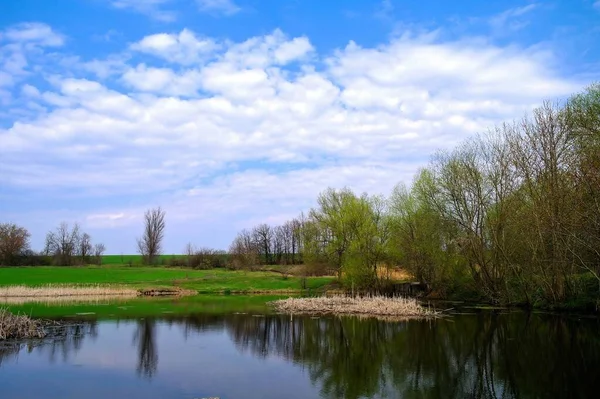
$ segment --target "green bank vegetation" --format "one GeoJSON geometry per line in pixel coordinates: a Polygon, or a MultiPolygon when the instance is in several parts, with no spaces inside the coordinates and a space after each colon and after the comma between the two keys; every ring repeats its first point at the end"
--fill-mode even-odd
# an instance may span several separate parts
{"type": "Polygon", "coordinates": [[[95,266],[73,267],[46,266],[42,267],[14,267],[0,268],[0,286],[12,286],[16,285],[33,286],[41,286],[50,284],[79,285],[118,285],[140,289],[167,287],[175,287],[205,293],[249,293],[272,292],[299,292],[303,289],[318,290],[324,289],[333,282],[333,277],[307,277],[291,276],[270,272],[251,272],[220,269],[204,270],[194,270],[177,268],[112,266],[95,266]]]}
{"type": "Polygon", "coordinates": [[[233,313],[266,314],[271,312],[271,308],[266,304],[284,297],[276,295],[198,295],[184,297],[168,298],[154,298],[142,297],[131,299],[115,299],[99,300],[85,303],[79,302],[68,303],[42,302],[29,302],[21,304],[0,304],[15,314],[25,314],[36,319],[63,319],[67,318],[80,319],[92,319],[96,320],[153,317],[164,317],[200,314],[229,314],[233,313]]]}
{"type": "Polygon", "coordinates": [[[497,304],[519,304],[528,306],[597,308],[600,300],[600,85],[594,85],[560,105],[546,103],[521,121],[504,124],[465,142],[452,151],[435,153],[429,165],[418,172],[410,186],[399,184],[388,198],[355,193],[348,189],[328,189],[319,196],[315,208],[282,226],[260,225],[253,229],[240,232],[229,250],[235,264],[250,266],[259,262],[303,262],[311,269],[335,271],[346,285],[366,289],[378,289],[388,283],[388,275],[379,270],[401,266],[426,286],[431,296],[479,300],[497,304]]]}

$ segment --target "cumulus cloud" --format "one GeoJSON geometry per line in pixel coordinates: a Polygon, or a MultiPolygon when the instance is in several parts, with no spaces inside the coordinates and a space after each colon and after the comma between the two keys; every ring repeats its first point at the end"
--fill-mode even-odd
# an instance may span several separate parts
{"type": "Polygon", "coordinates": [[[215,50],[219,46],[211,39],[203,39],[199,38],[191,31],[187,29],[183,29],[179,34],[170,34],[162,33],[150,35],[131,45],[131,49],[137,51],[153,55],[171,62],[186,65],[198,63],[205,59],[206,55],[215,50]]]}
{"type": "Polygon", "coordinates": [[[62,46],[64,43],[64,37],[56,32],[49,26],[42,23],[29,22],[15,25],[8,28],[0,34],[0,38],[6,41],[21,43],[36,44],[42,46],[62,46]]]}
{"type": "Polygon", "coordinates": [[[143,38],[130,48],[170,61],[163,66],[123,59],[124,69],[117,72],[121,86],[84,76],[56,77],[51,90],[39,91],[33,84],[21,87],[23,96],[51,109],[34,117],[22,119],[0,130],[0,151],[6,166],[0,177],[0,185],[19,192],[45,193],[51,199],[66,192],[88,201],[101,198],[104,207],[82,210],[80,217],[100,229],[140,223],[133,215],[142,214],[145,207],[162,204],[172,221],[182,226],[221,219],[229,226],[217,237],[206,236],[206,244],[224,247],[236,228],[262,220],[279,220],[309,208],[318,192],[329,186],[386,194],[399,181],[407,182],[435,149],[451,147],[466,137],[523,114],[544,99],[568,95],[585,84],[558,76],[552,52],[535,47],[498,46],[481,40],[466,39],[447,41],[435,35],[401,36],[375,47],[362,47],[352,42],[330,54],[319,54],[306,37],[289,37],[280,31],[235,43],[223,42],[206,50],[199,43],[218,43],[185,30],[178,34],[161,33],[143,38]],[[135,198],[136,205],[126,205],[120,198],[135,198]]]}
{"type": "Polygon", "coordinates": [[[195,96],[200,86],[200,75],[198,71],[191,70],[181,73],[177,73],[170,69],[166,68],[161,68],[147,67],[144,63],[139,65],[126,71],[122,77],[123,81],[129,86],[141,91],[150,92],[178,96],[195,96]]]}

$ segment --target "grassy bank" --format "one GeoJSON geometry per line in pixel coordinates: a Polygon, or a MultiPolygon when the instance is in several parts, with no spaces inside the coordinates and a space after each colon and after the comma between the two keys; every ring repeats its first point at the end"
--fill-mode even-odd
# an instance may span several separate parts
{"type": "Polygon", "coordinates": [[[334,277],[308,277],[304,282],[301,277],[283,275],[278,273],[268,272],[231,271],[222,269],[202,270],[156,267],[107,266],[63,267],[12,267],[0,268],[0,286],[26,286],[33,287],[51,284],[88,285],[119,285],[139,289],[145,289],[167,287],[175,287],[196,291],[200,293],[290,293],[300,292],[303,287],[313,290],[324,290],[334,281],[334,277]]]}
{"type": "Polygon", "coordinates": [[[0,305],[15,314],[26,314],[34,318],[51,319],[62,319],[66,318],[83,319],[119,319],[149,317],[161,317],[180,316],[200,313],[205,314],[223,314],[241,312],[266,314],[270,309],[266,304],[271,301],[282,299],[282,296],[270,295],[237,296],[233,295],[196,295],[198,296],[167,298],[155,298],[141,297],[133,299],[107,299],[84,303],[70,302],[61,303],[51,302],[35,302],[19,304],[6,304],[0,305]]]}

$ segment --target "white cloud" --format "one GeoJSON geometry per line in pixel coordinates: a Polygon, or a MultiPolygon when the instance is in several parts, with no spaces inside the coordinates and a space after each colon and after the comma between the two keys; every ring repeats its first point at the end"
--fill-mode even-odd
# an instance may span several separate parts
{"type": "Polygon", "coordinates": [[[183,29],[179,34],[169,34],[163,33],[150,35],[145,37],[140,41],[130,46],[133,50],[153,55],[174,63],[179,63],[185,65],[197,63],[205,59],[206,55],[214,51],[219,46],[211,39],[200,39],[191,31],[187,29],[183,29]]]}
{"type": "Polygon", "coordinates": [[[102,60],[95,59],[91,61],[83,62],[76,62],[74,66],[93,73],[100,79],[105,79],[111,76],[121,74],[126,71],[129,67],[127,64],[127,57],[120,55],[115,55],[102,60]]]}
{"type": "Polygon", "coordinates": [[[29,97],[36,98],[40,96],[40,94],[39,90],[35,87],[31,85],[28,84],[24,84],[22,88],[22,92],[25,96],[29,97]]]}
{"type": "Polygon", "coordinates": [[[212,12],[221,13],[227,15],[231,15],[238,12],[242,9],[235,4],[233,0],[196,0],[198,4],[200,10],[206,12],[212,12]]]}
{"type": "Polygon", "coordinates": [[[122,80],[129,86],[141,91],[158,93],[177,96],[196,96],[201,84],[201,78],[199,72],[193,70],[189,70],[179,74],[168,68],[160,68],[148,67],[144,64],[140,64],[136,67],[128,70],[123,74],[122,80]]]}
{"type": "Polygon", "coordinates": [[[524,16],[530,13],[539,7],[538,3],[533,3],[526,6],[509,9],[501,13],[494,16],[489,20],[490,26],[494,29],[497,34],[502,33],[502,31],[516,31],[524,28],[529,24],[529,20],[525,19],[524,16]]]}
{"type": "Polygon", "coordinates": [[[109,0],[112,6],[119,9],[130,9],[134,11],[148,16],[159,21],[168,22],[173,22],[176,18],[176,14],[172,11],[162,9],[162,6],[171,2],[171,0],[109,0]]]}
{"type": "Polygon", "coordinates": [[[44,48],[49,47],[59,47],[63,45],[65,40],[64,36],[56,32],[49,26],[42,23],[28,22],[10,26],[0,32],[0,87],[10,87],[17,83],[30,74],[29,68],[30,60],[44,59],[44,48]]]}
{"type": "MultiPolygon", "coordinates": [[[[400,180],[407,181],[435,149],[451,147],[473,133],[484,131],[493,124],[519,117],[546,98],[554,98],[575,92],[585,83],[559,77],[551,52],[538,49],[495,45],[479,40],[444,41],[435,35],[413,36],[406,35],[376,47],[361,47],[353,43],[329,55],[319,55],[305,37],[289,38],[279,31],[237,43],[222,43],[207,60],[196,54],[198,38],[189,30],[176,35],[161,34],[145,37],[135,46],[180,65],[161,68],[124,59],[120,81],[127,86],[126,90],[82,77],[54,79],[55,89],[41,92],[32,85],[21,88],[28,100],[51,104],[53,108],[32,118],[22,118],[6,129],[0,129],[0,151],[6,166],[0,177],[0,185],[54,197],[66,192],[90,202],[96,197],[114,199],[115,206],[93,207],[79,216],[95,226],[124,226],[138,223],[144,207],[162,204],[175,224],[192,226],[220,218],[231,228],[224,234],[272,215],[276,221],[310,207],[317,193],[328,186],[347,186],[363,192],[385,193],[400,180]],[[135,206],[116,201],[123,196],[138,198],[135,206]]],[[[207,244],[222,246],[230,237],[206,237],[207,244]]]]}
{"type": "Polygon", "coordinates": [[[41,46],[62,46],[65,40],[63,36],[53,31],[51,27],[45,24],[32,22],[28,23],[23,23],[12,26],[6,29],[0,36],[5,41],[21,43],[30,43],[37,44],[41,46]]]}

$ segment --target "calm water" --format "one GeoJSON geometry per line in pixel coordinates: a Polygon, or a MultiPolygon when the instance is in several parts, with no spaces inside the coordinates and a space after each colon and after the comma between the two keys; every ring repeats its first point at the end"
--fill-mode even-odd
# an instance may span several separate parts
{"type": "Polygon", "coordinates": [[[261,317],[241,314],[188,316],[177,318],[87,322],[82,326],[71,329],[65,337],[36,346],[5,347],[0,350],[0,398],[198,398],[216,396],[222,399],[279,398],[514,398],[597,398],[600,391],[600,331],[598,321],[520,313],[497,314],[484,312],[429,322],[389,322],[351,318],[318,318],[269,315],[261,317]]]}

